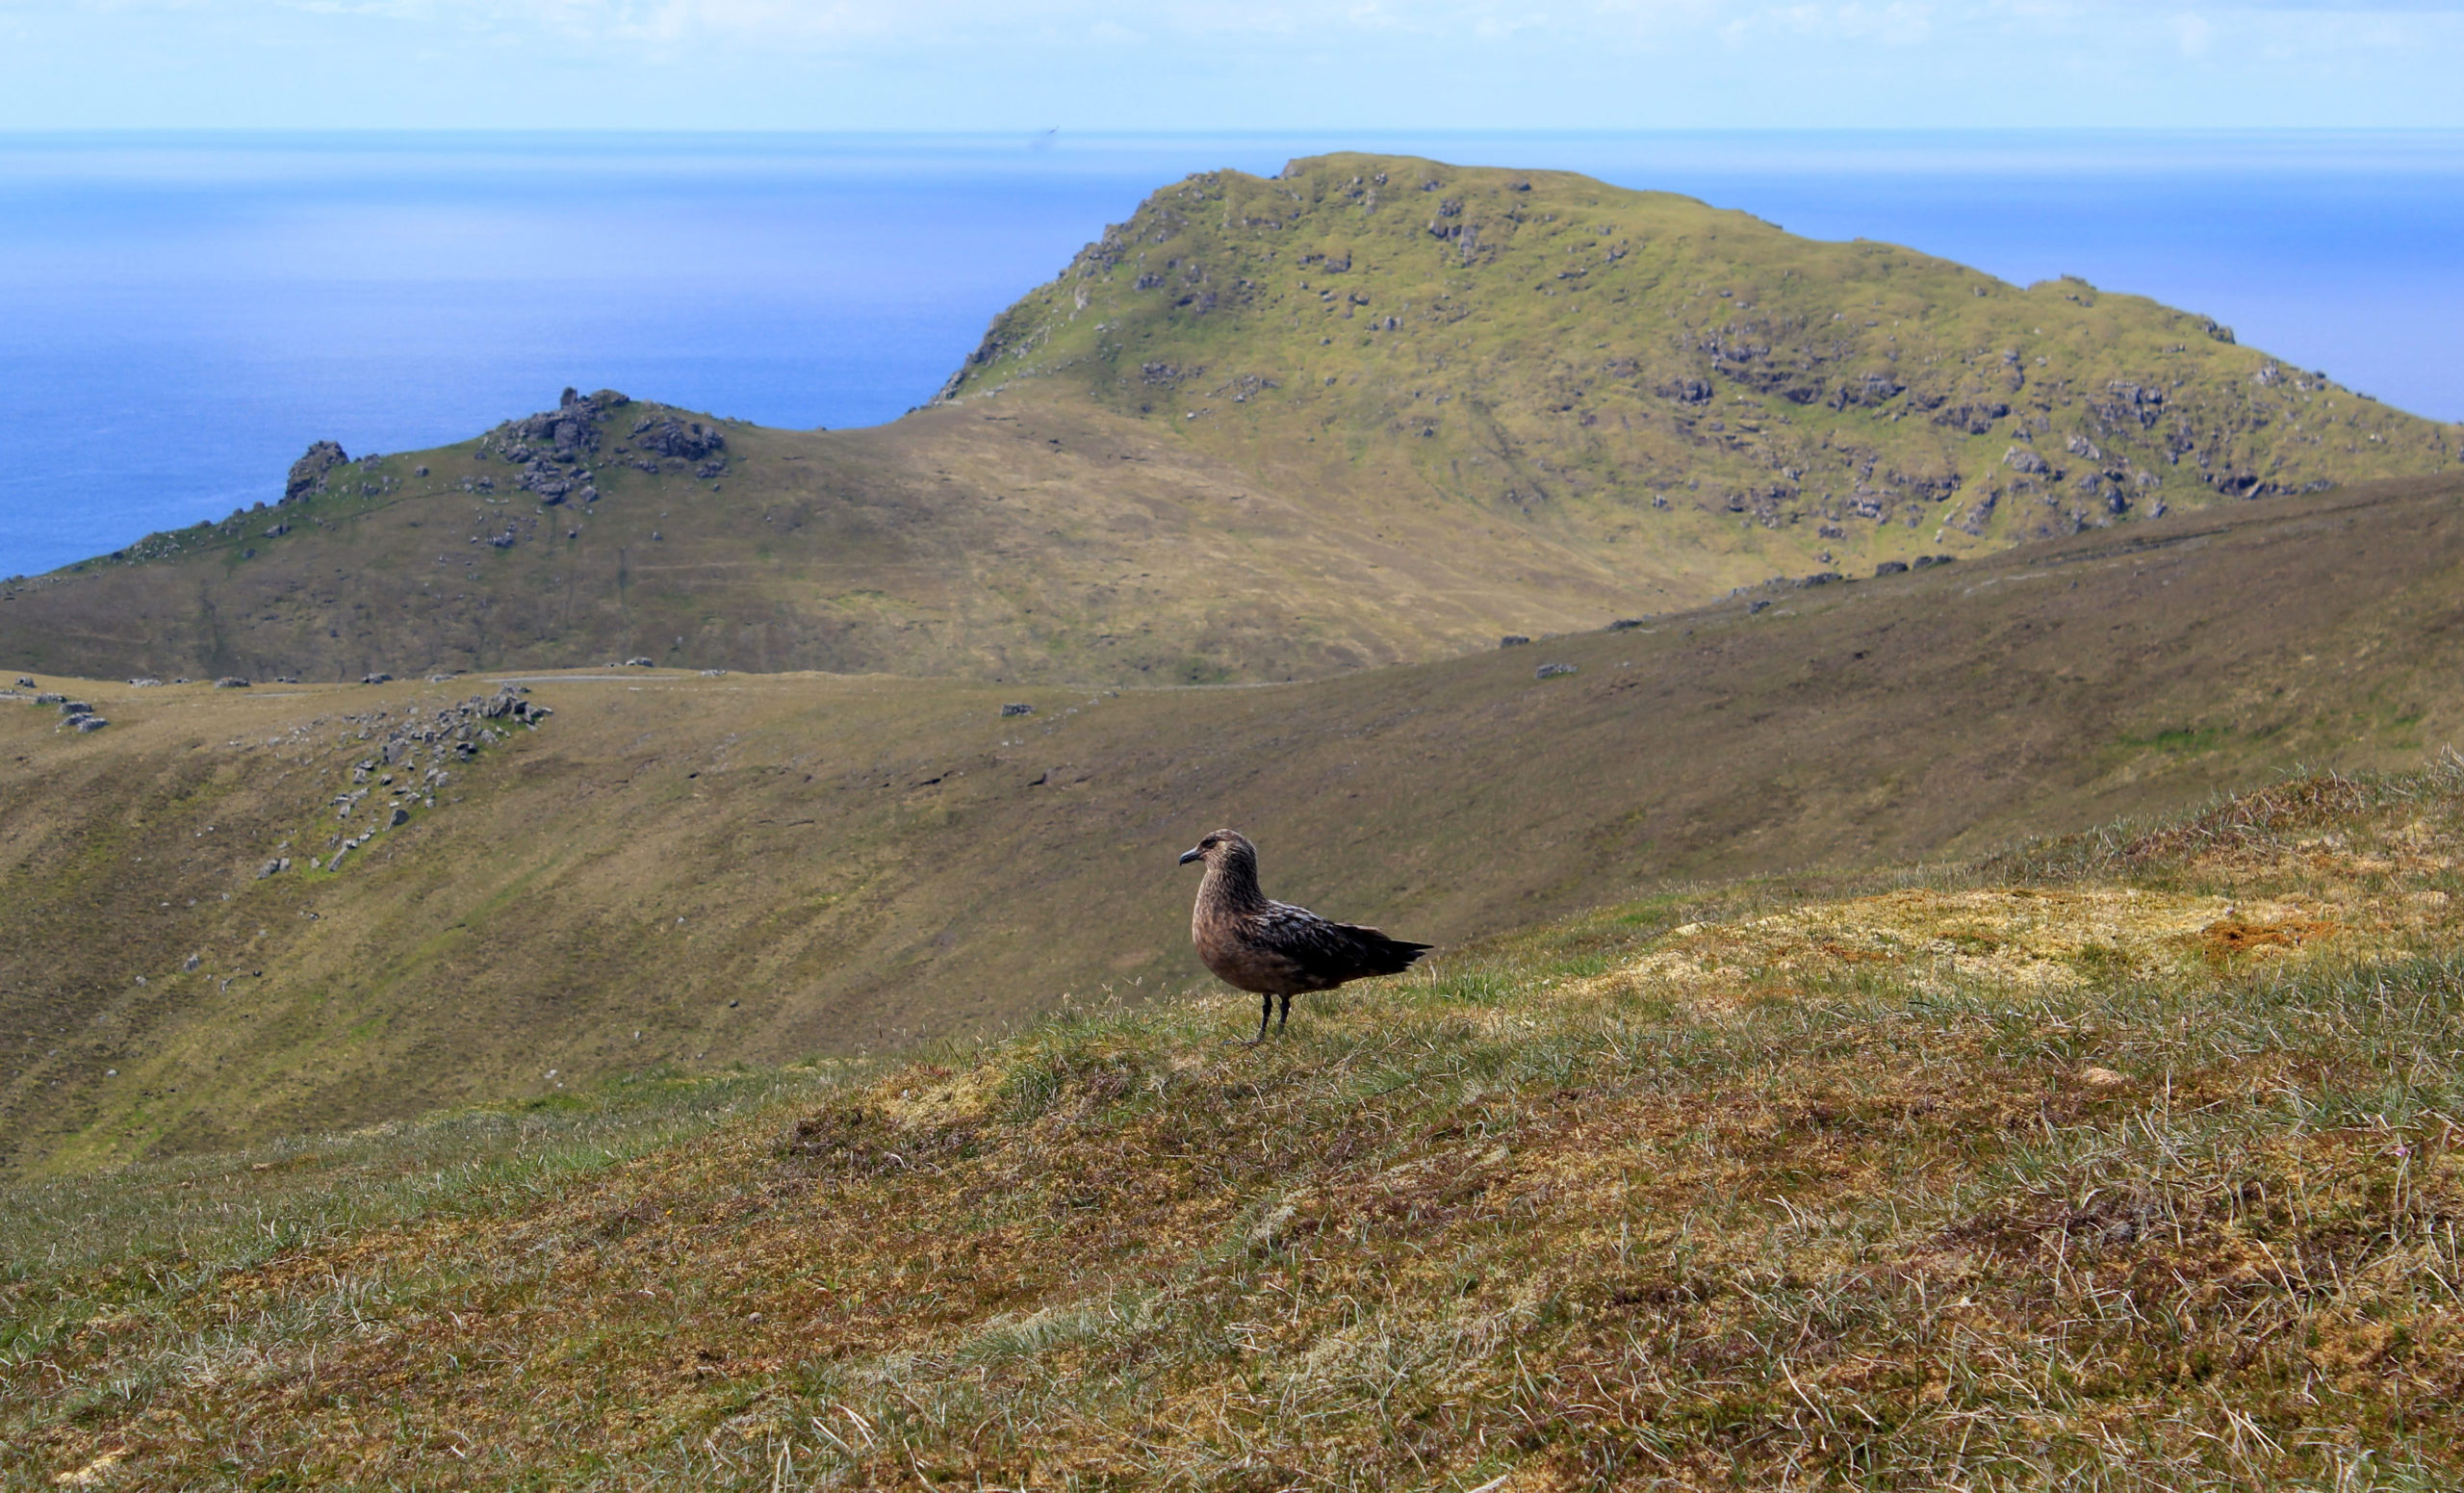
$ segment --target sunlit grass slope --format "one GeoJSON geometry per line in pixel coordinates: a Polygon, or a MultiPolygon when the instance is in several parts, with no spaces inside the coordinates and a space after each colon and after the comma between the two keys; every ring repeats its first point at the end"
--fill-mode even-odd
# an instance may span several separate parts
{"type": "Polygon", "coordinates": [[[2407,775],[2297,779],[2177,822],[2040,844],[1960,870],[1742,886],[1614,907],[1441,956],[1429,970],[1310,1000],[1284,1039],[1245,1050],[1239,999],[1073,1012],[993,1047],[950,1046],[881,1072],[806,1073],[697,1100],[670,1088],[166,1165],[8,1194],[0,1457],[16,1480],[138,1486],[1291,1488],[1864,1487],[2435,1488],[2464,1477],[2449,1402],[2464,1371],[2458,1246],[2464,772],[2451,758],[2407,775]]]}
{"type": "Polygon", "coordinates": [[[1446,945],[1672,884],[1976,852],[2015,836],[2185,806],[2223,784],[2299,764],[2386,768],[2464,737],[2464,517],[2451,487],[2426,483],[2174,517],[1953,566],[1755,597],[1630,629],[1286,686],[1095,691],[893,679],[601,669],[529,677],[527,701],[555,710],[428,776],[431,747],[390,764],[387,743],[495,684],[483,680],[237,689],[61,682],[113,720],[89,734],[1,684],[0,795],[0,1164],[16,1171],[82,1168],[526,1094],[665,1062],[688,1070],[903,1047],[933,1037],[1001,1032],[1073,996],[1174,992],[1205,978],[1187,946],[1192,874],[1171,858],[1227,821],[1259,840],[1270,892],[1446,945]]]}

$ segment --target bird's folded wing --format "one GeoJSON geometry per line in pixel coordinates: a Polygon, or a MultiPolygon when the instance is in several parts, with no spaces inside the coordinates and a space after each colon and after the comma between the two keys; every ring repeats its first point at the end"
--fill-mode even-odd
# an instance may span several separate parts
{"type": "Polygon", "coordinates": [[[1391,939],[1373,927],[1334,922],[1305,909],[1282,903],[1271,903],[1248,919],[1250,937],[1317,975],[1338,981],[1398,971],[1407,966],[1427,946],[1391,939]]]}

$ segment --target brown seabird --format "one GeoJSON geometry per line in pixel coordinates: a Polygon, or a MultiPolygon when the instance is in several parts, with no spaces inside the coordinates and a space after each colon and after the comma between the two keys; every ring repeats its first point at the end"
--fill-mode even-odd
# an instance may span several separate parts
{"type": "Polygon", "coordinates": [[[1391,939],[1375,928],[1332,921],[1302,908],[1267,899],[1258,886],[1255,846],[1238,832],[1223,828],[1210,834],[1178,859],[1181,864],[1202,860],[1207,867],[1196,896],[1192,922],[1193,940],[1205,965],[1230,985],[1262,995],[1261,1025],[1250,1045],[1263,1041],[1279,998],[1278,1031],[1287,1021],[1294,993],[1332,989],[1354,979],[1403,971],[1433,945],[1391,939]]]}

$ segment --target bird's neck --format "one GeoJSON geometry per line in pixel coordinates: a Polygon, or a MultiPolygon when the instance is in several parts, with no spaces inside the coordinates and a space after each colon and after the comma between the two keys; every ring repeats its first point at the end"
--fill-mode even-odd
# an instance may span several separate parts
{"type": "Polygon", "coordinates": [[[1264,906],[1267,900],[1260,889],[1254,860],[1245,856],[1231,856],[1208,866],[1204,890],[1209,899],[1220,905],[1245,910],[1264,906]]]}

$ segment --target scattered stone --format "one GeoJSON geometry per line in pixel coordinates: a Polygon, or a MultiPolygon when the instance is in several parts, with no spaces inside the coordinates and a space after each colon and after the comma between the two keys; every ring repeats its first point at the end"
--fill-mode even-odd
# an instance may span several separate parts
{"type": "Polygon", "coordinates": [[[336,852],[329,862],[322,868],[329,872],[338,871],[342,866],[352,846],[348,845],[336,852]]]}
{"type": "Polygon", "coordinates": [[[277,857],[270,860],[263,864],[258,874],[258,879],[265,879],[288,870],[291,864],[289,858],[277,857]]]}
{"type": "Polygon", "coordinates": [[[1767,599],[1757,599],[1749,602],[1747,608],[1749,615],[1758,614],[1774,605],[1767,599]]]}
{"type": "Polygon", "coordinates": [[[390,673],[380,672],[375,672],[364,676],[361,683],[366,684],[380,684],[392,682],[393,678],[390,673]]]}
{"type": "Polygon", "coordinates": [[[1843,576],[1835,572],[1824,571],[1800,579],[1794,584],[1801,588],[1821,586],[1845,579],[1843,576]]]}
{"type": "Polygon", "coordinates": [[[429,684],[449,683],[454,676],[448,674],[431,674],[426,681],[429,684]]]}
{"type": "Polygon", "coordinates": [[[90,732],[103,729],[109,725],[108,719],[97,715],[88,714],[74,718],[76,729],[81,732],[90,732]]]}
{"type": "Polygon", "coordinates": [[[411,815],[408,809],[398,805],[393,811],[388,826],[398,828],[409,822],[411,815]]]}
{"type": "Polygon", "coordinates": [[[625,660],[626,666],[638,667],[654,667],[654,660],[647,656],[635,656],[625,660]]]}
{"type": "Polygon", "coordinates": [[[1935,554],[1931,555],[1921,555],[1912,560],[1912,568],[1919,569],[1952,563],[1956,556],[1946,554],[1935,554]]]}
{"type": "Polygon", "coordinates": [[[214,685],[217,689],[251,688],[251,682],[244,677],[229,676],[217,679],[214,685]]]}
{"type": "Polygon", "coordinates": [[[134,678],[128,682],[130,686],[139,688],[162,686],[163,681],[153,678],[134,678]]]}
{"type": "Polygon", "coordinates": [[[1501,637],[1499,646],[1502,649],[1526,645],[1531,641],[1530,636],[1520,634],[1505,634],[1501,637]]]}
{"type": "Polygon", "coordinates": [[[188,957],[183,965],[183,972],[193,972],[201,966],[201,955],[193,953],[188,957]]]}
{"type": "Polygon", "coordinates": [[[32,677],[17,677],[16,683],[17,687],[30,688],[37,687],[37,681],[32,677]]]}
{"type": "Polygon", "coordinates": [[[1569,663],[1554,662],[1541,664],[1535,671],[1535,678],[1541,680],[1576,674],[1578,670],[1577,666],[1569,663]]]}
{"type": "Polygon", "coordinates": [[[64,716],[78,716],[91,713],[92,708],[89,703],[81,701],[62,701],[60,705],[60,713],[64,716]]]}
{"type": "Polygon", "coordinates": [[[419,465],[414,468],[413,476],[424,478],[429,476],[429,468],[424,465],[419,465]]]}
{"type": "Polygon", "coordinates": [[[37,695],[34,702],[38,705],[62,705],[65,703],[66,696],[56,692],[43,692],[37,695]]]}
{"type": "Polygon", "coordinates": [[[728,671],[720,668],[706,668],[700,671],[701,677],[709,678],[715,678],[724,677],[728,671]]]}
{"type": "Polygon", "coordinates": [[[1644,627],[1652,619],[1646,617],[1642,618],[1619,619],[1609,623],[1606,631],[1613,632],[1634,630],[1644,627]]]}
{"type": "Polygon", "coordinates": [[[1035,708],[1030,704],[1003,704],[1000,713],[1004,718],[1033,714],[1035,708]]]}
{"type": "Polygon", "coordinates": [[[1875,574],[1878,577],[1908,572],[1910,566],[1905,562],[1894,560],[1885,560],[1876,565],[1875,574]]]}

